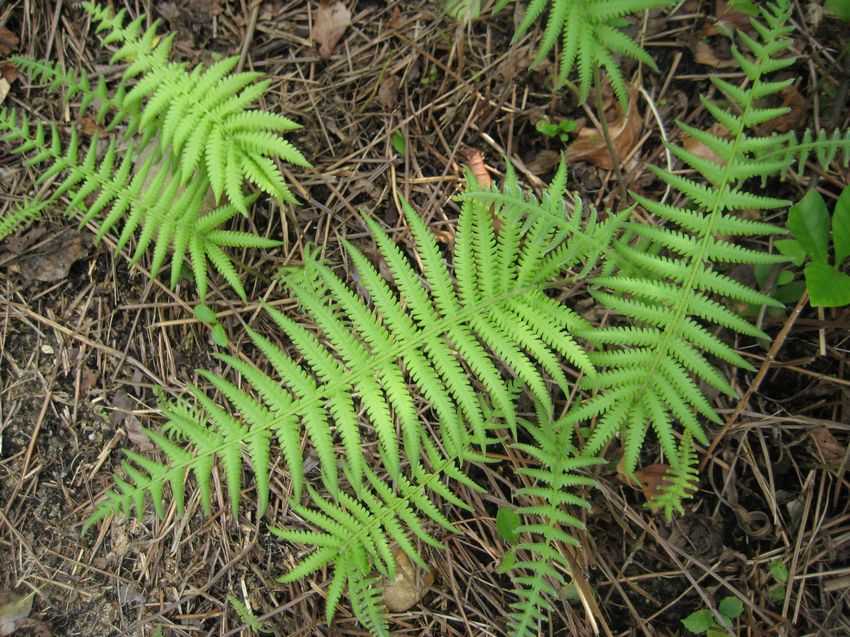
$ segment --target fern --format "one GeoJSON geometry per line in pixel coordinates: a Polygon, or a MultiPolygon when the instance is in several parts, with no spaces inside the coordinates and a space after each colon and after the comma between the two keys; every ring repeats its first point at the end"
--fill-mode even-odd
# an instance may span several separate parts
{"type": "Polygon", "coordinates": [[[268,90],[269,80],[258,81],[260,74],[251,72],[233,73],[239,56],[225,58],[206,68],[198,66],[191,73],[182,63],[168,62],[173,36],[159,38],[156,23],[147,29],[142,28],[144,15],[125,25],[125,11],[115,13],[90,2],[83,2],[82,7],[95,21],[98,31],[106,32],[104,44],[120,44],[119,48],[113,55],[112,62],[130,62],[123,79],[135,81],[133,88],[122,95],[119,112],[134,121],[133,115],[138,113],[138,128],[144,139],[157,138],[164,153],[167,147],[178,160],[184,185],[197,170],[208,178],[217,203],[225,193],[229,201],[243,213],[247,212],[247,201],[241,187],[246,179],[271,196],[288,203],[296,202],[274,162],[279,159],[302,167],[311,167],[303,155],[279,134],[300,128],[295,122],[276,114],[248,108],[268,90]]]}
{"type": "Polygon", "coordinates": [[[804,131],[801,138],[793,131],[773,137],[774,142],[757,155],[760,160],[778,160],[784,162],[783,177],[794,164],[798,173],[803,173],[807,162],[811,157],[821,168],[825,169],[837,163],[840,157],[840,165],[846,169],[850,163],[850,129],[843,131],[836,129],[830,134],[825,130],[821,129],[815,133],[810,129],[804,131]]]}
{"type": "Polygon", "coordinates": [[[589,501],[573,493],[576,487],[592,487],[596,482],[591,478],[576,474],[577,470],[599,463],[600,459],[578,456],[571,440],[573,427],[563,418],[550,424],[541,419],[536,425],[523,420],[522,427],[531,437],[531,442],[515,444],[516,448],[532,459],[537,466],[520,469],[519,473],[533,480],[533,486],[520,488],[516,494],[530,502],[517,510],[524,522],[516,529],[522,538],[511,553],[525,556],[513,563],[512,570],[520,572],[512,577],[519,599],[511,605],[510,634],[516,637],[532,637],[538,634],[542,617],[552,610],[552,604],[560,597],[560,590],[567,584],[564,575],[570,568],[561,545],[579,546],[578,540],[569,533],[569,529],[584,529],[584,525],[578,518],[564,510],[564,505],[589,509],[589,501]]]}
{"type": "Polygon", "coordinates": [[[26,164],[40,169],[37,185],[59,182],[46,198],[25,203],[0,217],[0,240],[38,218],[66,198],[66,213],[79,217],[82,224],[99,221],[98,239],[119,227],[118,248],[122,249],[138,231],[132,262],[137,264],[149,246],[153,248],[151,271],[156,275],[171,254],[171,286],[175,286],[183,272],[184,260],[189,259],[202,302],[206,294],[210,264],[244,300],[246,295],[235,264],[227,252],[227,248],[271,248],[280,243],[251,233],[226,230],[225,226],[237,212],[246,213],[255,196],[243,193],[243,181],[251,181],[259,190],[288,203],[295,202],[274,161],[280,159],[302,166],[309,165],[300,153],[280,135],[298,126],[280,115],[248,108],[268,89],[268,82],[257,82],[257,74],[232,72],[237,60],[229,58],[207,68],[199,66],[189,73],[182,64],[168,62],[171,37],[158,38],[155,26],[142,32],[141,18],[124,27],[123,12],[115,15],[88,2],[83,5],[106,34],[105,43],[123,43],[113,60],[132,62],[115,90],[110,94],[103,79],[93,82],[86,73],[69,72],[48,63],[17,57],[14,62],[35,81],[46,83],[50,89],[65,88],[68,99],[80,98],[79,113],[96,107],[95,121],[103,125],[111,112],[108,129],[117,130],[124,125],[124,141],[114,135],[102,153],[94,142],[86,149],[75,129],[65,145],[57,125],[30,124],[28,117],[7,109],[0,110],[0,139],[14,145],[13,152],[28,156],[26,164]],[[210,206],[208,193],[221,206],[210,206]]]}
{"type": "MultiPolygon", "coordinates": [[[[781,56],[790,46],[789,6],[786,0],[762,10],[762,20],[751,21],[760,41],[741,33],[741,40],[753,56],[749,58],[736,48],[732,51],[748,78],[740,87],[713,76],[712,81],[738,112],[702,97],[704,108],[731,133],[727,140],[680,122],[681,130],[708,147],[720,159],[716,163],[672,144],[670,151],[707,183],[657,168],[652,171],[681,197],[678,205],[663,204],[635,193],[634,198],[651,217],[646,221],[630,223],[627,235],[639,241],[618,241],[612,256],[620,270],[594,279],[593,297],[627,322],[593,331],[587,337],[600,348],[590,358],[601,371],[583,384],[596,394],[569,415],[571,423],[594,418],[594,428],[583,453],[596,454],[615,434],[622,433],[626,469],[633,472],[649,429],[655,434],[676,475],[685,475],[686,448],[695,440],[708,443],[699,416],[716,423],[721,420],[699,386],[700,382],[733,397],[735,392],[723,373],[708,360],[712,357],[739,368],[753,369],[739,354],[716,335],[714,327],[728,328],[747,337],[766,338],[765,334],[730,310],[725,303],[734,301],[775,306],[779,303],[718,271],[715,264],[753,264],[781,262],[785,258],[731,243],[728,238],[767,235],[784,232],[780,227],[740,218],[736,213],[745,210],[768,210],[786,207],[790,201],[756,194],[744,188],[748,179],[781,174],[792,160],[792,144],[787,144],[788,153],[775,153],[777,137],[758,137],[749,130],[786,112],[786,108],[761,108],[758,101],[782,91],[791,81],[769,82],[766,75],[792,65],[795,58],[781,56]],[[675,442],[674,421],[680,422],[685,431],[682,444],[675,442]],[[767,148],[773,152],[771,160],[760,156],[767,148]],[[669,225],[655,225],[654,218],[669,225]]],[[[685,489],[669,491],[665,511],[676,509],[676,498],[688,495],[685,489]]]]}
{"type": "Polygon", "coordinates": [[[683,500],[690,498],[696,492],[699,477],[698,472],[698,461],[690,432],[684,432],[680,447],[680,456],[675,464],[668,469],[655,496],[646,503],[647,508],[654,510],[663,510],[666,520],[670,521],[674,513],[684,514],[683,500]]]}
{"type": "MultiPolygon", "coordinates": [[[[28,77],[32,83],[42,83],[47,90],[54,91],[65,88],[65,97],[69,101],[79,97],[78,112],[81,117],[91,108],[96,109],[93,114],[95,124],[104,125],[108,115],[120,112],[124,93],[126,93],[126,84],[122,82],[119,86],[110,91],[103,75],[98,76],[97,80],[92,80],[86,71],[75,72],[67,70],[50,62],[29,58],[25,56],[13,56],[9,58],[19,71],[28,77]]],[[[122,119],[113,119],[108,127],[112,128],[123,119],[129,120],[129,130],[138,130],[138,112],[123,114],[122,119]]]]}
{"type": "MultiPolygon", "coordinates": [[[[265,312],[299,354],[292,357],[266,337],[249,329],[248,337],[275,373],[225,353],[217,357],[242,377],[242,389],[215,373],[200,372],[225,400],[223,407],[198,388],[190,389],[197,407],[180,400],[162,406],[168,420],[163,432],[146,432],[165,457],[165,463],[128,451],[124,478],[88,519],[85,528],[118,511],[140,515],[149,496],[158,515],[164,515],[168,483],[177,510],[182,512],[188,473],[194,474],[203,510],[210,511],[212,470],[217,458],[222,468],[232,510],[237,510],[242,489],[243,451],[250,457],[260,515],[268,508],[272,435],[276,437],[293,485],[293,510],[317,530],[277,529],[280,538],[314,549],[284,577],[292,582],[328,565],[334,570],[326,611],[330,622],[342,594],[347,593],[359,618],[380,635],[384,624],[374,605],[373,571],[391,577],[396,569],[390,546],[395,544],[417,564],[423,561],[408,536],[435,547],[440,545],[425,523],[453,528],[434,503],[436,499],[466,507],[442,481],[444,477],[476,489],[460,467],[466,462],[486,462],[480,450],[491,442],[490,404],[497,408],[508,428],[515,428],[514,383],[505,380],[502,365],[540,402],[542,416],[551,420],[553,411],[548,377],[566,391],[570,385],[560,363],[565,358],[589,376],[595,372],[570,332],[584,333],[589,326],[573,312],[544,294],[543,289],[574,264],[594,260],[589,248],[610,237],[619,220],[580,225],[581,207],[569,212],[564,208],[562,192],[566,172],[562,166],[543,203],[520,198],[531,212],[470,198],[464,200],[456,233],[451,276],[434,238],[407,201],[401,204],[422,268],[419,273],[377,221],[366,221],[395,282],[394,290],[354,245],[344,245],[370,300],[369,305],[328,267],[309,256],[303,268],[285,274],[283,279],[320,335],[269,307],[265,312]],[[318,456],[323,496],[304,476],[303,431],[318,456]],[[365,434],[374,439],[386,478],[373,470],[364,455],[365,434]],[[423,399],[438,423],[436,440],[424,429],[416,403],[423,399]],[[481,396],[472,387],[473,378],[481,385],[481,396]],[[503,222],[497,235],[493,215],[503,222]],[[300,504],[306,491],[310,505],[300,504]],[[581,233],[585,241],[571,241],[581,233]]],[[[515,176],[509,175],[506,192],[516,189],[515,176]]]]}
{"type": "MultiPolygon", "coordinates": [[[[329,501],[310,488],[311,507],[295,505],[294,512],[318,530],[286,529],[273,529],[273,534],[296,545],[311,547],[313,551],[278,580],[284,583],[297,581],[326,566],[333,567],[333,577],[328,589],[325,614],[327,623],[331,623],[342,594],[347,593],[355,613],[366,625],[385,626],[385,621],[375,621],[383,612],[383,604],[373,610],[356,599],[370,586],[374,571],[391,580],[396,576],[396,563],[392,546],[396,546],[416,564],[424,569],[428,567],[410,536],[418,542],[441,550],[446,547],[426,528],[426,523],[434,524],[451,533],[456,531],[453,525],[441,512],[436,503],[443,500],[465,510],[471,510],[442,480],[449,478],[475,491],[483,491],[461,470],[464,462],[488,462],[487,458],[468,447],[453,457],[441,456],[436,447],[425,441],[430,470],[417,463],[410,468],[411,478],[402,476],[395,484],[395,489],[367,468],[365,472],[369,485],[355,488],[355,497],[342,492],[336,502],[329,501]]],[[[375,634],[385,634],[381,629],[373,630],[375,634]]]]}
{"type": "MultiPolygon", "coordinates": [[[[296,498],[304,485],[301,428],[305,429],[318,455],[324,487],[335,497],[341,493],[332,437],[339,434],[351,483],[362,487],[366,466],[357,414],[362,407],[375,434],[383,464],[394,479],[400,479],[402,458],[414,464],[420,456],[423,433],[411,386],[430,404],[438,419],[441,445],[452,455],[466,448],[469,440],[485,441],[484,419],[470,380],[475,377],[512,427],[516,419],[508,388],[498,366],[501,361],[552,414],[548,384],[538,368],[544,369],[565,392],[569,385],[559,362],[563,357],[591,376],[594,372],[586,354],[569,333],[587,331],[586,321],[542,293],[548,280],[586,255],[568,244],[568,237],[543,214],[524,226],[516,216],[496,237],[489,208],[480,201],[465,201],[458,225],[453,261],[455,280],[450,276],[433,235],[406,201],[401,204],[423,266],[424,288],[415,269],[376,221],[366,221],[393,276],[399,293],[392,290],[356,246],[344,244],[373,303],[371,308],[327,266],[310,258],[302,269],[284,276],[290,291],[322,334],[322,339],[271,307],[265,312],[303,357],[301,363],[254,330],[247,331],[252,342],[273,367],[278,378],[241,359],[223,353],[218,357],[242,377],[260,399],[209,371],[201,374],[223,395],[242,419],[231,416],[196,387],[191,390],[201,408],[197,418],[166,408],[170,429],[196,445],[193,454],[157,435],[153,436],[171,464],[142,467],[148,472],[131,493],[106,501],[97,518],[129,505],[139,493],[150,492],[158,509],[162,510],[161,485],[190,467],[201,485],[207,483],[215,456],[225,464],[232,507],[238,507],[241,445],[250,448],[262,514],[268,498],[267,471],[270,436],[276,434],[290,471],[296,498]],[[399,421],[403,443],[401,452],[393,418],[399,421]]],[[[607,223],[594,228],[600,236],[610,232],[607,223]]],[[[205,489],[201,489],[205,507],[209,504],[205,489]]]]}
{"type": "Polygon", "coordinates": [[[204,199],[210,185],[201,178],[184,187],[176,174],[173,159],[163,155],[152,144],[138,149],[131,144],[123,148],[113,138],[99,158],[96,143],[91,143],[83,156],[79,134],[74,130],[64,148],[57,125],[46,127],[39,122],[33,130],[26,116],[18,117],[12,110],[0,110],[0,131],[5,131],[1,141],[14,144],[13,153],[30,155],[25,164],[39,169],[38,185],[59,177],[58,184],[47,198],[17,207],[0,220],[0,240],[43,215],[63,197],[67,199],[65,214],[78,217],[81,226],[96,219],[100,221],[96,239],[101,240],[106,234],[120,226],[117,248],[121,250],[138,230],[138,240],[130,262],[138,263],[149,246],[154,247],[150,268],[154,275],[161,269],[171,249],[171,285],[176,285],[183,271],[184,255],[189,256],[200,296],[206,295],[208,261],[244,300],[247,296],[231,259],[224,249],[235,247],[269,248],[279,245],[278,241],[248,233],[226,230],[222,227],[239,211],[230,204],[214,210],[204,210],[204,199]]]}
{"type": "MultiPolygon", "coordinates": [[[[655,63],[646,51],[621,30],[623,16],[646,10],[675,4],[669,0],[530,0],[525,10],[524,16],[514,34],[514,43],[522,38],[534,24],[543,12],[544,8],[549,4],[548,19],[532,67],[543,61],[560,39],[561,47],[559,78],[562,82],[566,81],[573,69],[577,68],[579,83],[579,98],[583,102],[588,99],[596,70],[603,67],[606,71],[612,87],[624,109],[629,99],[626,83],[616,57],[622,55],[638,60],[657,71],[655,63]]],[[[500,11],[513,0],[499,0],[493,11],[500,11]]]]}

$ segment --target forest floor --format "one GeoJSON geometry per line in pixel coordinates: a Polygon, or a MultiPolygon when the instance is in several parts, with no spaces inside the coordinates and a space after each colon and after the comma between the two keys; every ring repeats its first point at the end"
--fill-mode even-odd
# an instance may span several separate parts
{"type": "MultiPolygon", "coordinates": [[[[141,427],[157,424],[155,386],[177,395],[205,369],[220,370],[208,332],[192,315],[194,289],[182,284],[174,291],[114,250],[113,240],[98,245],[59,214],[0,244],[0,601],[34,591],[32,611],[14,635],[85,636],[250,635],[227,596],[246,601],[271,635],[365,635],[344,603],[331,628],[323,625],[326,582],[276,583],[294,557],[244,505],[234,519],[220,493],[213,517],[115,520],[81,537],[81,524],[120,468],[121,448],[148,449],[141,427]]],[[[517,15],[512,9],[463,24],[446,15],[434,1],[347,0],[352,22],[326,59],[311,37],[319,4],[310,0],[127,0],[129,12],[160,19],[176,35],[175,52],[187,62],[209,62],[219,55],[241,54],[244,67],[265,73],[273,83],[264,105],[303,124],[291,138],[315,167],[285,173],[303,205],[287,210],[261,202],[253,222],[265,233],[285,239],[280,250],[243,252],[249,304],[214,279],[208,303],[220,314],[235,348],[245,341],[245,326],[270,334],[275,328],[258,310],[261,301],[296,311],[273,275],[281,266],[300,263],[306,246],[317,245],[325,261],[346,267],[339,245],[344,238],[371,250],[364,216],[397,226],[399,194],[410,200],[436,233],[450,243],[469,150],[480,150],[494,179],[499,180],[508,157],[528,188],[539,189],[551,176],[566,143],[538,132],[537,122],[572,119],[589,128],[600,112],[579,106],[572,92],[554,90],[552,63],[528,71],[540,30],[510,46],[517,15]]],[[[623,482],[614,463],[598,468],[579,561],[597,604],[592,622],[574,594],[566,594],[551,622],[551,635],[608,635],[685,636],[682,620],[719,596],[732,594],[745,602],[738,635],[850,635],[850,484],[847,471],[850,436],[850,313],[846,310],[789,309],[757,316],[773,342],[741,344],[740,353],[767,373],[730,372],[742,402],[718,396],[715,405],[729,422],[703,472],[699,491],[672,524],[644,508],[642,491],[623,482]]],[[[710,93],[709,74],[739,77],[717,23],[740,20],[734,12],[719,16],[716,3],[686,0],[668,15],[653,14],[634,27],[660,68],[659,74],[626,63],[626,76],[642,83],[629,118],[620,117],[609,91],[599,97],[614,133],[621,173],[604,167],[605,146],[571,147],[568,187],[601,210],[622,208],[626,191],[660,192],[663,188],[646,167],[667,162],[660,130],[677,138],[674,121],[707,122],[699,96],[710,93]]],[[[506,549],[494,522],[498,507],[510,503],[515,458],[508,455],[474,475],[486,493],[461,492],[474,513],[444,508],[462,533],[444,538],[448,549],[428,552],[435,579],[415,606],[391,616],[394,635],[504,635],[511,585],[496,569],[506,549]]],[[[69,121],[73,114],[62,99],[30,83],[2,61],[10,50],[114,78],[120,73],[71,1],[9,0],[0,4],[0,69],[10,90],[0,101],[54,121],[69,121]]],[[[848,71],[837,60],[850,32],[801,1],[794,10],[797,83],[786,99],[797,119],[846,128],[848,71]]],[[[33,176],[0,143],[0,209],[24,197],[33,176]]],[[[267,519],[286,527],[286,476],[279,466],[272,474],[273,504],[267,519]]],[[[818,188],[832,199],[849,180],[846,171],[819,174],[818,188]]],[[[788,199],[798,200],[813,181],[796,176],[777,186],[788,199]]],[[[587,292],[581,292],[575,307],[592,313],[587,292]]],[[[82,121],[87,136],[103,134],[91,121],[82,121]]]]}

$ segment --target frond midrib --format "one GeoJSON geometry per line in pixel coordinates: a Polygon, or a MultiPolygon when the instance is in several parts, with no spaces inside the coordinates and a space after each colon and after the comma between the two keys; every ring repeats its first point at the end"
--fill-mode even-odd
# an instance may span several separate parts
{"type": "MultiPolygon", "coordinates": [[[[647,392],[652,390],[653,385],[652,381],[656,376],[659,365],[666,359],[683,322],[689,316],[688,310],[701,266],[706,262],[705,254],[714,237],[714,228],[722,212],[725,192],[736,180],[732,175],[731,167],[738,156],[738,149],[746,133],[746,127],[742,127],[731,144],[732,152],[729,159],[723,166],[722,178],[718,185],[712,185],[713,201],[708,215],[708,221],[703,232],[698,251],[690,257],[690,264],[687,279],[681,287],[674,306],[671,320],[663,326],[658,343],[652,346],[655,352],[651,365],[640,383],[632,391],[638,401],[647,392]]],[[[762,83],[761,75],[753,84],[749,92],[750,98],[740,117],[742,122],[753,107],[752,95],[755,88],[762,83]]],[[[763,66],[766,61],[763,57],[758,57],[758,67],[763,66]]]]}

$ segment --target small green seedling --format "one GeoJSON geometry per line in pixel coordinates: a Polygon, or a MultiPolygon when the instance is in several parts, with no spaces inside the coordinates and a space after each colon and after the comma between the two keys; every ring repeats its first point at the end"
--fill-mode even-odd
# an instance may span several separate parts
{"type": "Polygon", "coordinates": [[[550,138],[556,138],[565,143],[569,138],[569,134],[575,132],[578,125],[577,121],[573,119],[561,119],[554,123],[542,118],[536,124],[536,130],[543,135],[550,138]]]}
{"type": "Polygon", "coordinates": [[[850,276],[841,271],[841,267],[850,255],[850,185],[844,189],[835,206],[831,218],[825,201],[817,191],[812,190],[789,211],[788,227],[794,238],[777,241],[775,246],[797,266],[804,266],[805,287],[808,291],[812,307],[842,307],[850,304],[850,276]],[[830,236],[832,240],[832,263],[829,254],[830,236]]]}
{"type": "Polygon", "coordinates": [[[234,595],[231,594],[227,596],[227,601],[235,611],[244,625],[256,632],[268,632],[268,628],[259,620],[251,609],[234,595]]]}
{"type": "Polygon", "coordinates": [[[405,156],[406,146],[406,141],[405,137],[402,132],[397,130],[391,135],[390,142],[394,150],[401,156],[405,156]]]}
{"type": "Polygon", "coordinates": [[[786,593],[786,586],[789,576],[788,569],[781,560],[775,560],[770,563],[769,568],[770,573],[776,582],[768,590],[768,597],[771,602],[776,603],[783,603],[786,593]]]}
{"type": "MultiPolygon", "coordinates": [[[[701,609],[692,613],[682,620],[682,624],[690,633],[698,635],[706,635],[706,637],[728,637],[732,634],[727,629],[718,624],[713,613],[707,609],[701,609]]],[[[722,599],[718,606],[718,611],[725,620],[730,628],[735,620],[743,613],[744,608],[741,600],[734,596],[727,596],[722,599]]]]}

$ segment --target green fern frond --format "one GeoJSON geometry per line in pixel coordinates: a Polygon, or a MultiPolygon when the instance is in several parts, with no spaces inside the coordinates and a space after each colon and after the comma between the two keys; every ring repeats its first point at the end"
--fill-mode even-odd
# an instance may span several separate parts
{"type": "Polygon", "coordinates": [[[281,135],[299,127],[286,117],[250,108],[269,87],[254,73],[233,73],[237,59],[226,58],[207,68],[199,66],[190,72],[181,64],[169,61],[172,37],[158,37],[156,24],[144,29],[142,17],[127,24],[124,12],[115,13],[88,1],[81,6],[92,17],[106,45],[119,44],[112,61],[130,63],[117,87],[110,92],[102,77],[95,82],[84,72],[72,72],[50,64],[19,57],[14,62],[35,81],[46,83],[51,89],[64,88],[68,99],[79,98],[79,112],[95,108],[95,120],[113,130],[124,127],[124,142],[113,136],[104,152],[91,142],[86,149],[77,131],[72,131],[66,145],[57,126],[31,125],[26,117],[7,109],[0,110],[0,133],[16,154],[27,156],[26,165],[39,167],[38,185],[58,180],[45,199],[24,203],[0,217],[0,239],[26,225],[67,199],[66,214],[79,216],[83,224],[98,222],[97,240],[116,230],[118,249],[126,247],[134,236],[138,238],[131,259],[134,264],[152,247],[151,271],[159,272],[172,252],[171,283],[175,286],[182,272],[185,258],[189,258],[202,301],[208,286],[210,264],[244,300],[247,296],[237,269],[226,248],[273,247],[279,242],[257,236],[227,231],[220,227],[238,211],[246,215],[253,198],[242,187],[247,180],[279,201],[297,203],[275,162],[282,161],[309,167],[305,157],[281,135]],[[218,201],[227,198],[217,210],[206,211],[207,191],[218,201]]]}
{"type": "Polygon", "coordinates": [[[91,3],[83,3],[83,8],[97,23],[99,31],[105,31],[104,44],[117,43],[121,46],[113,56],[113,62],[129,62],[123,81],[134,80],[133,88],[121,96],[119,115],[139,113],[138,128],[144,140],[158,139],[162,152],[179,158],[181,181],[184,185],[199,172],[209,180],[217,203],[224,194],[243,213],[247,212],[241,184],[248,180],[273,197],[285,203],[297,203],[274,162],[279,160],[303,167],[311,167],[303,155],[280,134],[297,129],[298,125],[284,117],[250,109],[268,89],[269,81],[259,81],[260,74],[249,72],[233,73],[239,57],[225,58],[208,67],[197,67],[191,72],[182,64],[169,61],[171,38],[159,38],[156,24],[143,31],[139,19],[126,25],[123,11],[115,15],[91,3]]]}
{"type": "MultiPolygon", "coordinates": [[[[561,82],[566,81],[576,66],[579,78],[579,98],[583,102],[588,99],[596,68],[604,68],[620,102],[625,109],[628,101],[626,82],[615,56],[621,55],[640,61],[655,70],[655,63],[645,50],[621,30],[623,17],[646,10],[675,4],[672,0],[531,0],[526,7],[524,15],[514,34],[515,42],[526,34],[541,15],[545,7],[549,5],[548,17],[542,38],[532,66],[541,63],[561,39],[562,50],[560,62],[559,77],[561,82]]],[[[507,5],[511,0],[505,0],[497,5],[497,11],[507,5]]]]}
{"type": "MultiPolygon", "coordinates": [[[[105,124],[107,115],[121,111],[122,107],[121,93],[127,88],[122,84],[111,92],[108,88],[104,76],[99,76],[95,81],[84,71],[76,72],[67,70],[54,63],[34,59],[24,56],[12,56],[10,60],[20,72],[28,77],[31,82],[44,84],[51,92],[64,87],[66,100],[79,99],[78,114],[82,117],[90,108],[94,108],[94,121],[100,125],[105,124]]],[[[122,114],[130,129],[134,130],[138,127],[140,115],[139,109],[122,114]]]]}
{"type": "Polygon", "coordinates": [[[686,432],[683,436],[680,446],[680,455],[677,462],[673,466],[669,467],[655,496],[645,504],[648,508],[655,511],[662,510],[668,523],[672,518],[674,513],[683,514],[684,510],[682,503],[696,492],[699,479],[698,460],[690,433],[686,432]]]}
{"type": "MultiPolygon", "coordinates": [[[[559,361],[565,357],[591,376],[594,370],[572,334],[587,331],[586,321],[542,292],[547,283],[540,273],[552,278],[576,263],[583,254],[569,246],[572,234],[540,214],[526,224],[508,223],[496,237],[489,205],[471,198],[464,203],[456,235],[452,277],[432,234],[407,201],[402,206],[423,269],[420,273],[376,221],[367,222],[398,289],[394,291],[354,245],[344,245],[372,302],[368,304],[327,266],[312,259],[284,279],[294,297],[319,331],[321,337],[270,307],[266,313],[300,354],[295,359],[266,337],[249,329],[248,337],[273,367],[274,374],[227,354],[218,357],[241,376],[254,395],[215,376],[204,375],[228,402],[225,411],[199,391],[193,392],[201,408],[198,419],[172,418],[169,427],[196,447],[189,457],[161,448],[175,470],[201,472],[207,482],[216,456],[233,472],[243,449],[277,435],[298,496],[304,484],[301,438],[304,430],[318,455],[323,485],[334,498],[341,495],[334,435],[341,439],[348,479],[359,488],[366,473],[360,412],[369,424],[383,465],[395,481],[402,478],[402,458],[416,465],[422,448],[423,428],[416,410],[417,394],[427,400],[438,421],[441,446],[453,457],[472,444],[485,444],[487,436],[482,409],[471,381],[475,379],[512,428],[517,418],[501,365],[521,381],[551,416],[553,410],[546,370],[564,392],[570,388],[559,361]]],[[[228,281],[227,267],[194,237],[188,247],[193,263],[205,251],[228,281]]],[[[148,473],[138,488],[157,497],[152,481],[165,475],[163,468],[148,473]]],[[[254,461],[259,500],[267,502],[267,486],[254,461]]],[[[206,235],[232,244],[242,237],[218,232],[206,235]]],[[[229,490],[234,507],[240,498],[238,488],[229,490]]],[[[103,505],[115,511],[114,498],[103,505]]]]}
{"type": "Polygon", "coordinates": [[[516,559],[511,570],[517,572],[512,575],[518,600],[511,605],[510,634],[515,637],[532,637],[538,634],[542,618],[551,611],[562,590],[567,584],[565,576],[571,570],[562,545],[579,546],[579,542],[570,532],[574,529],[581,530],[585,528],[581,520],[566,511],[565,507],[589,508],[590,502],[575,493],[576,488],[596,486],[594,479],[576,473],[582,469],[600,463],[601,459],[578,456],[571,439],[573,426],[562,419],[555,422],[533,424],[523,420],[522,427],[531,436],[531,442],[515,444],[516,448],[535,461],[533,466],[520,469],[520,473],[532,480],[532,486],[520,488],[516,494],[527,503],[517,508],[523,523],[516,529],[521,539],[511,550],[516,559]]]}
{"type": "Polygon", "coordinates": [[[171,156],[163,155],[153,143],[145,147],[121,146],[114,138],[99,156],[96,143],[90,143],[84,154],[79,134],[73,129],[67,144],[63,144],[58,127],[39,124],[33,131],[26,116],[17,116],[13,110],[3,109],[0,113],[0,132],[2,140],[13,145],[12,152],[29,156],[24,163],[39,168],[38,185],[56,177],[57,184],[48,197],[40,201],[24,203],[0,217],[0,240],[27,225],[65,199],[64,214],[79,218],[81,226],[91,222],[98,222],[97,241],[115,230],[118,234],[117,248],[124,248],[135,234],[138,238],[131,259],[132,263],[138,263],[149,247],[154,247],[150,270],[157,275],[172,250],[171,273],[172,286],[178,282],[189,244],[196,245],[198,250],[189,250],[200,296],[205,298],[208,262],[212,264],[244,300],[245,294],[241,281],[231,260],[223,248],[266,248],[278,246],[279,242],[248,233],[228,231],[221,228],[239,211],[228,205],[207,213],[202,207],[210,184],[201,178],[185,187],[181,184],[179,170],[171,156]]]}
{"type": "Polygon", "coordinates": [[[825,170],[837,164],[846,169],[850,163],[850,129],[843,131],[836,129],[830,134],[825,130],[821,129],[815,135],[812,130],[806,130],[800,138],[792,131],[782,135],[766,138],[763,147],[756,155],[762,160],[772,160],[783,164],[783,176],[791,167],[796,165],[797,173],[803,173],[810,158],[825,170]]]}
{"type": "MultiPolygon", "coordinates": [[[[748,179],[781,173],[790,160],[782,157],[769,162],[757,154],[766,144],[748,131],[784,111],[759,108],[759,100],[781,91],[784,84],[766,81],[765,74],[790,66],[794,58],[780,57],[790,46],[787,0],[762,10],[762,20],[752,22],[761,41],[746,37],[741,42],[754,54],[752,60],[734,48],[749,81],[740,87],[712,78],[735,112],[705,98],[705,107],[731,134],[724,140],[701,130],[696,136],[717,154],[718,160],[706,160],[674,145],[669,150],[703,181],[657,168],[652,171],[688,205],[661,204],[636,194],[635,199],[651,216],[645,221],[630,223],[627,237],[616,244],[613,256],[616,267],[594,281],[593,297],[623,320],[623,324],[591,332],[587,337],[600,348],[590,355],[600,374],[583,382],[595,394],[568,416],[571,421],[597,419],[583,453],[597,454],[612,437],[621,433],[625,443],[625,470],[634,471],[647,432],[652,429],[674,471],[682,472],[683,451],[673,432],[676,421],[682,425],[686,438],[708,443],[699,418],[721,422],[699,385],[703,382],[732,397],[735,389],[710,359],[718,359],[738,368],[752,369],[749,363],[719,337],[714,327],[721,326],[750,337],[764,337],[762,332],[725,307],[727,302],[738,301],[761,305],[779,305],[776,301],[717,270],[724,264],[778,263],[784,259],[735,244],[730,239],[776,233],[777,227],[737,217],[740,210],[775,210],[791,203],[751,192],[744,186],[748,179]]],[[[689,135],[695,128],[681,125],[689,135]]]]}
{"type": "Polygon", "coordinates": [[[278,580],[284,583],[294,582],[327,565],[334,570],[326,604],[326,622],[331,623],[342,594],[347,593],[357,616],[367,624],[371,613],[364,614],[356,602],[358,580],[371,575],[373,570],[390,580],[395,577],[397,564],[392,547],[397,547],[415,564],[424,569],[428,566],[417,548],[417,542],[439,549],[444,546],[425,525],[435,524],[446,532],[456,533],[454,526],[441,512],[434,500],[444,500],[465,510],[470,508],[443,482],[447,477],[479,492],[483,489],[470,480],[460,468],[463,461],[487,462],[486,458],[469,449],[464,452],[464,457],[441,457],[434,446],[427,443],[430,471],[418,464],[411,467],[411,478],[403,477],[392,487],[370,469],[364,469],[368,484],[355,488],[355,498],[343,492],[334,503],[309,488],[311,506],[294,505],[294,512],[317,530],[287,529],[272,529],[275,536],[299,546],[311,547],[312,551],[278,580]]]}

